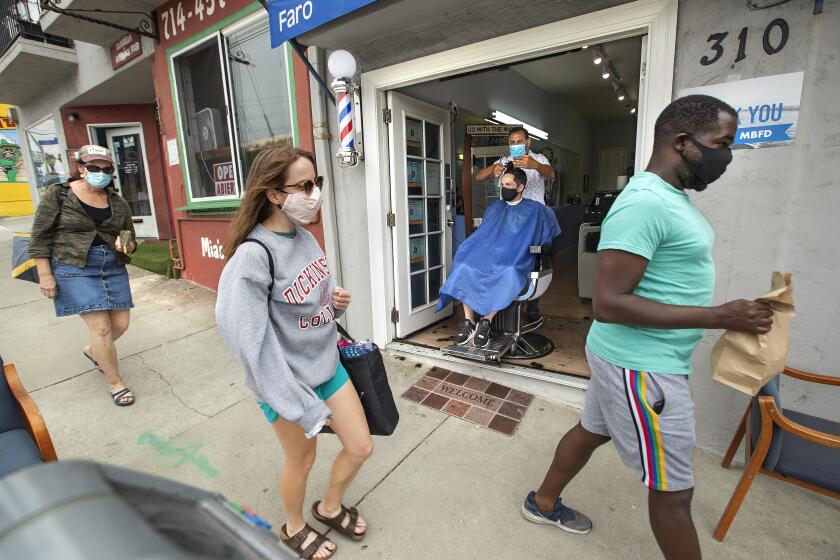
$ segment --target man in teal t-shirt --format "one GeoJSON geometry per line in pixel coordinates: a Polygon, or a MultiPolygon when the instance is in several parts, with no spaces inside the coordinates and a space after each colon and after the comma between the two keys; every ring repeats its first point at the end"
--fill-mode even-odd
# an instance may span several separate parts
{"type": "MultiPolygon", "coordinates": [[[[602,226],[599,251],[619,250],[647,260],[647,266],[633,293],[638,296],[669,305],[707,307],[711,305],[715,282],[715,269],[712,257],[714,233],[707,221],[691,202],[685,191],[673,187],[655,173],[645,171],[633,177],[612,207],[602,226]]],[[[702,329],[671,328],[667,329],[603,322],[595,320],[586,343],[594,353],[609,362],[629,369],[660,373],[691,374],[691,355],[704,334],[702,329]]]]}
{"type": "Polygon", "coordinates": [[[653,154],[646,171],[633,177],[611,208],[602,226],[593,301],[595,319],[587,341],[587,356],[592,373],[581,420],[558,444],[551,466],[538,490],[528,495],[521,509],[524,517],[533,522],[550,524],[572,533],[588,533],[593,525],[585,515],[564,505],[559,496],[598,446],[612,440],[624,463],[635,471],[649,490],[650,523],[665,559],[700,560],[701,554],[690,508],[694,484],[691,457],[695,441],[693,404],[688,383],[692,355],[706,328],[762,333],[769,331],[773,313],[767,303],[739,300],[712,308],[715,274],[712,252],[714,232],[702,214],[695,208],[685,191],[701,191],[722,175],[733,157],[730,149],[737,127],[737,113],[727,104],[710,96],[695,95],[675,100],[660,114],[655,125],[653,154]]]}

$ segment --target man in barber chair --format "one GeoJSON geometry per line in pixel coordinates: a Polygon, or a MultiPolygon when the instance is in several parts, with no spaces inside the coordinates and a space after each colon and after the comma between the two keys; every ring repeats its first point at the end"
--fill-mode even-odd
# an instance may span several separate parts
{"type": "Polygon", "coordinates": [[[522,197],[527,183],[527,174],[521,169],[509,164],[501,175],[502,199],[491,204],[485,212],[481,225],[459,248],[455,256],[450,273],[440,292],[439,311],[455,299],[463,304],[465,316],[463,327],[455,339],[455,344],[465,344],[471,341],[477,348],[487,348],[492,338],[491,321],[498,312],[508,307],[521,292],[535,263],[535,255],[530,252],[530,247],[550,245],[561,232],[554,212],[542,204],[522,197]]]}

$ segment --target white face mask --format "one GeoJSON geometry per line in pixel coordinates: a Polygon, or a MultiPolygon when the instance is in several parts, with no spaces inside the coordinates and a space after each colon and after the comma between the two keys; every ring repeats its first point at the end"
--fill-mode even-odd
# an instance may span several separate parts
{"type": "Polygon", "coordinates": [[[286,200],[280,208],[289,218],[293,222],[298,225],[304,225],[311,224],[315,219],[322,205],[321,190],[316,187],[308,197],[303,191],[288,194],[286,200]]]}

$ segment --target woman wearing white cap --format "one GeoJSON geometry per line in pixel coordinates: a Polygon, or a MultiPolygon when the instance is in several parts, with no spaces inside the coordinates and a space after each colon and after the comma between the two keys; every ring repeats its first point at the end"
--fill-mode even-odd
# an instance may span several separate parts
{"type": "Polygon", "coordinates": [[[90,343],[82,352],[105,376],[113,402],[120,407],[134,404],[134,396],[124,383],[119,373],[115,342],[128,328],[130,310],[133,305],[125,263],[131,261],[127,255],[136,249],[134,226],[129,205],[113,188],[114,161],[109,150],[100,146],[88,145],[79,150],[76,171],[69,182],[50,185],[41,200],[33,223],[30,254],[36,261],[42,294],[53,299],[57,317],[80,314],[90,333],[90,343]]]}

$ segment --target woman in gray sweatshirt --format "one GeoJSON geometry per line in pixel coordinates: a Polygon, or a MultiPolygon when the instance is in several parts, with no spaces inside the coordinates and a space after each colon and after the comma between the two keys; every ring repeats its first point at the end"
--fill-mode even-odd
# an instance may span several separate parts
{"type": "Polygon", "coordinates": [[[280,490],[287,521],[280,529],[280,536],[301,558],[324,560],[334,555],[337,546],[304,522],[303,504],[308,476],[316,455],[316,435],[328,424],[344,446],[335,459],[326,495],[311,506],[314,517],[337,532],[358,541],[364,537],[367,525],[354,508],[347,508],[340,503],[348,487],[374,448],[361,403],[338,356],[335,321],[349,305],[350,293],[335,287],[326,257],[314,237],[301,226],[318,221],[322,178],[316,176],[313,154],[288,146],[262,150],[251,165],[243,199],[225,248],[228,257],[219,284],[216,314],[218,328],[225,342],[245,370],[245,380],[282,445],[286,460],[281,474],[280,490]]]}

